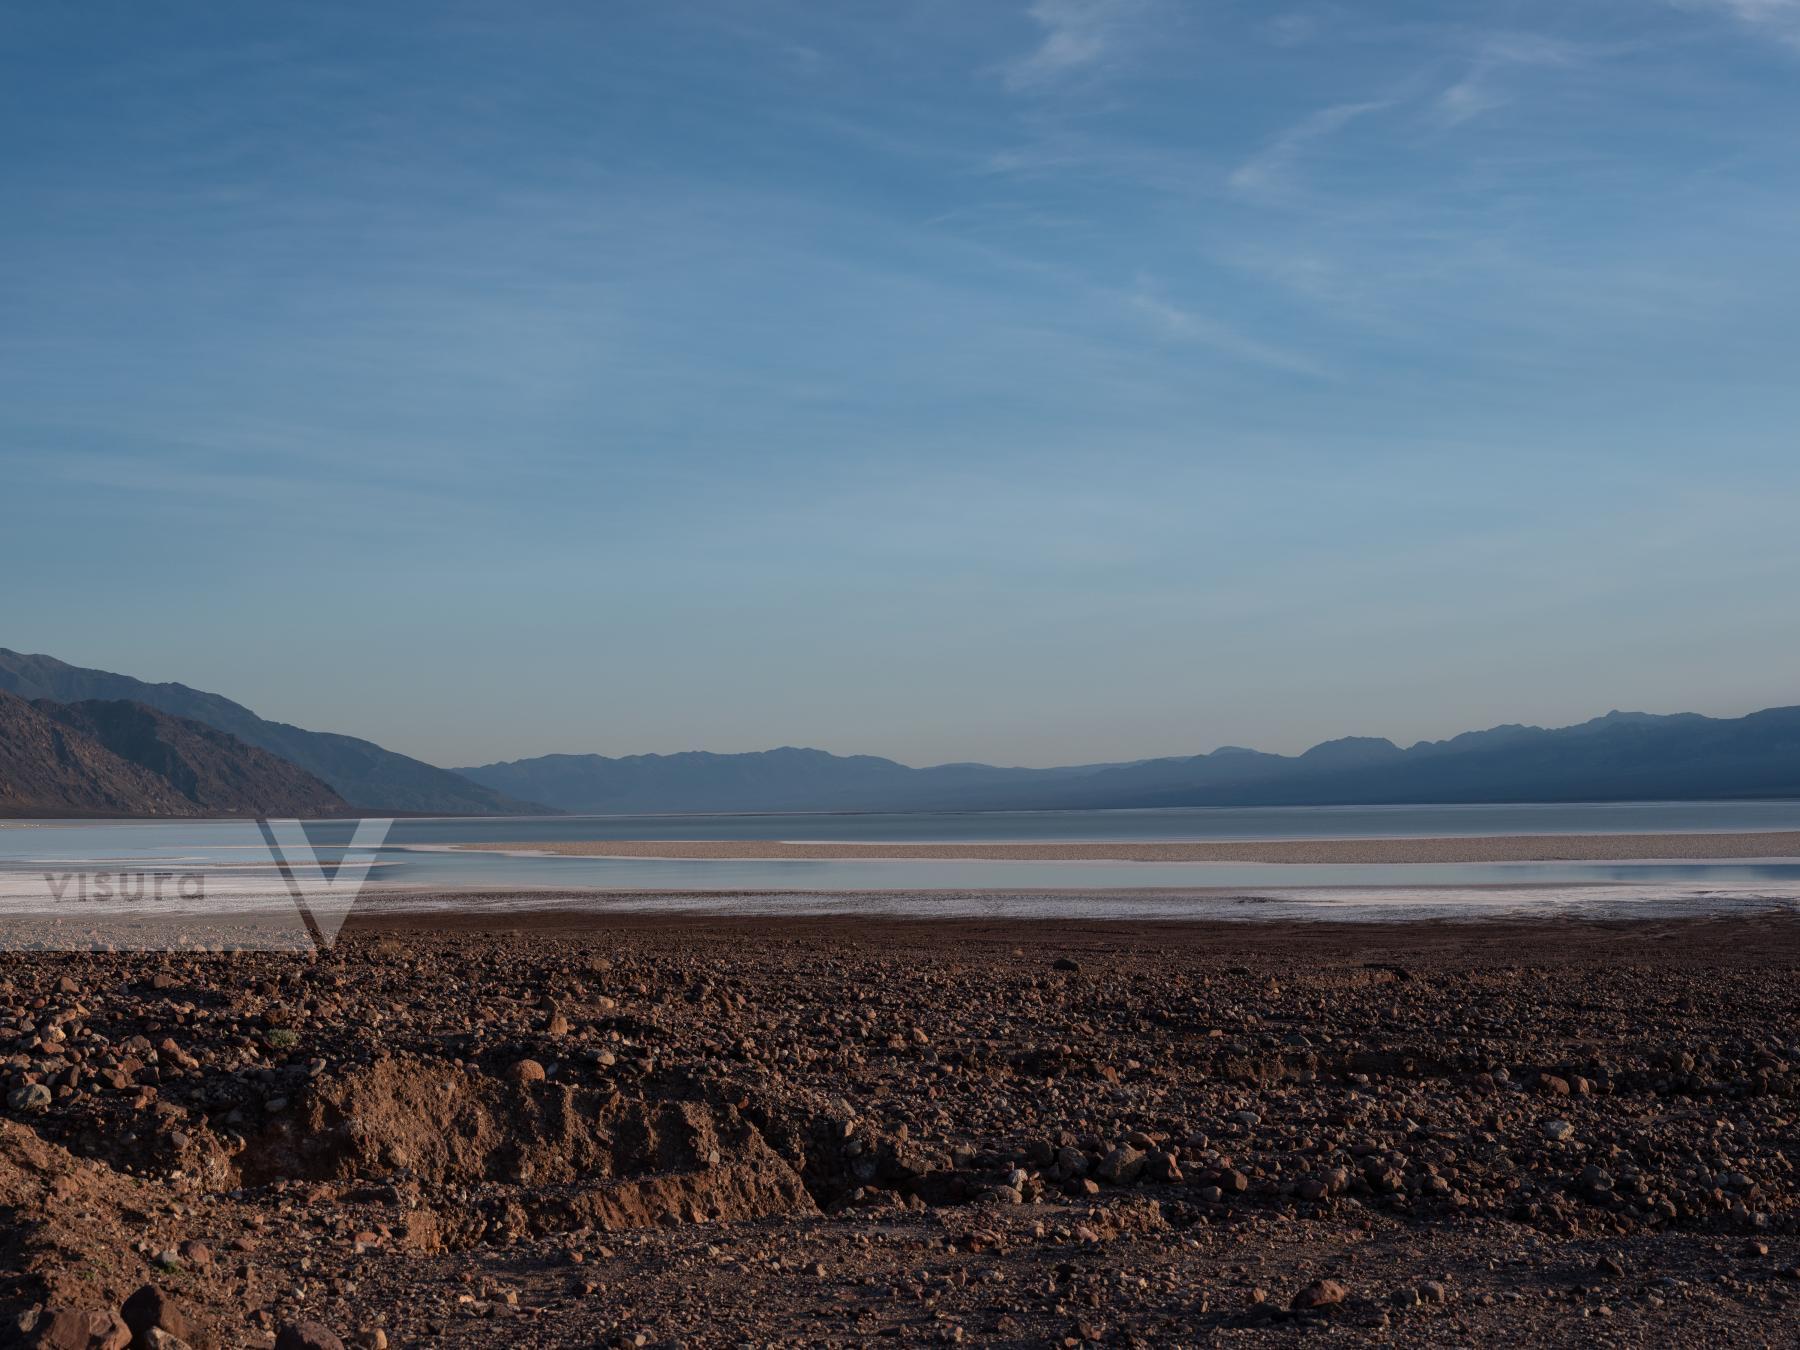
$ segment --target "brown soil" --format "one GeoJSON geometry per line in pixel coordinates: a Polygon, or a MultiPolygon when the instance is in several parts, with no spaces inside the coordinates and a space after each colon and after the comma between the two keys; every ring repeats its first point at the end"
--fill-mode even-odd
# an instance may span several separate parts
{"type": "Polygon", "coordinates": [[[1423,1343],[1789,1343],[1800,1331],[1800,1034],[1800,928],[1779,916],[1627,925],[914,924],[864,920],[621,919],[545,914],[354,921],[325,955],[0,955],[0,1033],[10,1107],[0,1126],[0,1343],[31,1340],[146,1312],[148,1286],[191,1344],[271,1345],[279,1325],[318,1321],[352,1344],[536,1345],[938,1342],[1184,1344],[1211,1337],[1423,1343]]]}

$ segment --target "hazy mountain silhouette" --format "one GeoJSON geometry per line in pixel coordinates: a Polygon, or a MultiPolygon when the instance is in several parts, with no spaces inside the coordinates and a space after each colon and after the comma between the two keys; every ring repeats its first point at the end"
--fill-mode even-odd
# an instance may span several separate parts
{"type": "Polygon", "coordinates": [[[0,688],[24,698],[68,703],[96,699],[133,701],[214,727],[297,765],[326,783],[352,805],[371,810],[453,814],[521,814],[544,810],[532,802],[516,801],[454,773],[396,753],[359,738],[304,729],[264,719],[228,698],[175,683],[152,684],[121,674],[72,666],[48,656],[20,654],[0,647],[0,688]]]}
{"type": "MultiPolygon", "coordinates": [[[[685,753],[611,758],[594,754],[555,754],[451,771],[396,754],[368,741],[266,721],[230,699],[177,684],[159,684],[0,649],[0,690],[59,703],[124,699],[214,727],[313,774],[357,808],[458,814],[510,814],[547,809],[582,812],[1087,809],[1160,807],[1800,797],[1800,708],[1774,708],[1736,719],[1616,712],[1562,729],[1504,725],[1403,748],[1383,738],[1343,737],[1288,757],[1229,745],[1207,754],[1046,769],[1005,768],[969,762],[913,768],[889,759],[791,747],[746,754],[685,753]]],[[[83,752],[121,746],[129,715],[89,713],[86,720],[56,722],[83,752]]],[[[145,794],[146,811],[163,810],[153,790],[121,780],[108,789],[99,763],[90,796],[145,794]]],[[[36,774],[29,752],[14,766],[19,774],[36,774]]]]}
{"type": "Polygon", "coordinates": [[[1040,784],[1056,783],[1112,766],[1082,766],[1045,770],[1001,768],[961,762],[918,770],[877,756],[839,756],[815,749],[786,747],[738,755],[698,752],[620,757],[556,754],[456,771],[501,792],[516,793],[519,785],[531,784],[532,797],[571,812],[626,813],[649,811],[733,811],[951,808],[989,791],[1027,793],[1040,784]]]}
{"type": "Polygon", "coordinates": [[[1350,737],[1323,743],[1295,757],[1230,747],[1190,757],[1040,770],[960,764],[914,769],[886,759],[791,748],[731,756],[699,753],[636,756],[556,755],[460,769],[460,773],[500,791],[580,812],[816,810],[1061,809],[1535,801],[1700,799],[1800,796],[1800,708],[1777,708],[1734,719],[1615,712],[1575,726],[1554,729],[1509,725],[1403,748],[1381,738],[1350,737]]]}
{"type": "Polygon", "coordinates": [[[92,815],[204,816],[235,815],[317,816],[345,812],[347,803],[324,782],[279,757],[210,726],[132,702],[92,700],[65,706],[42,699],[31,703],[0,690],[0,813],[11,815],[92,815]]]}

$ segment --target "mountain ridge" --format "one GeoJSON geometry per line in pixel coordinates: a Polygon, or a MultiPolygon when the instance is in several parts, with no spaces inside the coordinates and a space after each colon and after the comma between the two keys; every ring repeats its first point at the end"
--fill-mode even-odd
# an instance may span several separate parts
{"type": "Polygon", "coordinates": [[[318,732],[263,718],[227,697],[174,682],[153,683],[99,669],[74,666],[47,655],[21,653],[0,647],[0,690],[25,698],[71,703],[95,699],[132,701],[210,726],[293,764],[325,782],[351,805],[369,810],[451,814],[536,814],[547,809],[532,801],[514,800],[452,772],[394,752],[365,739],[329,732],[318,732]]]}
{"type": "Polygon", "coordinates": [[[1225,745],[1208,754],[1046,769],[1003,768],[963,762],[914,768],[884,758],[791,747],[733,755],[699,751],[615,757],[592,754],[555,754],[460,768],[458,773],[506,792],[532,796],[569,811],[599,813],[764,810],[930,810],[1083,809],[1556,800],[1636,800],[1695,797],[1800,796],[1800,708],[1773,708],[1730,720],[1693,714],[1612,713],[1556,729],[1509,723],[1401,747],[1386,738],[1353,736],[1330,739],[1291,757],[1225,745]]]}
{"type": "MultiPolygon", "coordinates": [[[[1137,809],[1187,807],[1800,797],[1800,707],[1771,708],[1736,718],[1620,711],[1554,729],[1511,722],[1402,746],[1384,737],[1353,735],[1326,740],[1290,756],[1224,744],[1209,753],[1043,768],[1004,767],[961,761],[915,768],[877,755],[841,755],[797,745],[739,754],[700,751],[622,756],[558,753],[446,770],[388,751],[373,742],[269,721],[225,697],[174,682],[159,684],[0,648],[0,692],[62,705],[122,701],[206,725],[308,773],[342,798],[346,809],[484,815],[569,811],[589,813],[1137,809]]],[[[94,760],[87,786],[68,788],[82,801],[140,797],[151,814],[181,807],[94,754],[111,737],[118,748],[134,713],[51,717],[61,731],[31,730],[31,743],[79,775],[81,754],[94,760]]],[[[205,788],[214,801],[230,798],[228,773],[205,788]]],[[[20,761],[13,768],[28,781],[42,769],[20,761]]],[[[204,761],[203,745],[189,736],[187,747],[204,761]]],[[[182,781],[192,790],[200,779],[191,771],[182,781]]]]}
{"type": "Polygon", "coordinates": [[[24,699],[0,689],[0,815],[208,816],[269,815],[314,817],[347,812],[346,802],[321,780],[281,758],[208,725],[128,701],[89,700],[70,704],[24,699]]]}

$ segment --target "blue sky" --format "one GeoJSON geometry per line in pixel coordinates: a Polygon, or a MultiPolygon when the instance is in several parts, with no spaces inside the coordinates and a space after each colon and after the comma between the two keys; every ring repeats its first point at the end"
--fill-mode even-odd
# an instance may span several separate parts
{"type": "Polygon", "coordinates": [[[1616,706],[1729,713],[1800,700],[1800,441],[1800,0],[1340,5],[1083,0],[818,3],[0,6],[0,323],[1,645],[226,692],[271,717],[364,735],[444,764],[563,751],[744,750],[791,742],[927,762],[964,758],[1035,764],[1191,752],[1233,742],[1286,751],[1350,731],[1408,741],[1502,721],[1571,722],[1616,706]]]}

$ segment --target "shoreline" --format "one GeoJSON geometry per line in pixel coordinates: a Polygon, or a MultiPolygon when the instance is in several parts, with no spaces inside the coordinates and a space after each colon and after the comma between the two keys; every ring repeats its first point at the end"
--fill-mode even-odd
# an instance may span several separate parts
{"type": "Polygon", "coordinates": [[[1688,833],[1237,840],[959,843],[801,842],[770,840],[581,840],[532,842],[481,842],[422,847],[430,851],[497,853],[512,856],[591,857],[643,860],[736,861],[1000,861],[1200,863],[1436,863],[1781,860],[1800,858],[1800,830],[1688,833]]]}

